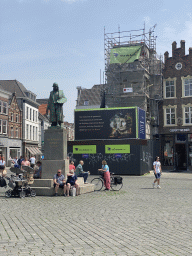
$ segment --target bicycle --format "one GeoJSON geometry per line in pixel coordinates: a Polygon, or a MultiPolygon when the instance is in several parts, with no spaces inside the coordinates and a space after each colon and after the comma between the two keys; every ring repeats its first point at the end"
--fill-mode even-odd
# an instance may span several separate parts
{"type": "MultiPolygon", "coordinates": [[[[119,191],[123,186],[123,181],[122,183],[123,178],[121,176],[117,175],[113,174],[115,173],[110,173],[110,186],[113,191],[119,191]]],[[[103,174],[104,173],[100,174],[100,176],[91,180],[91,184],[94,184],[94,189],[95,191],[99,191],[103,188],[104,184],[104,178],[103,174]]]]}

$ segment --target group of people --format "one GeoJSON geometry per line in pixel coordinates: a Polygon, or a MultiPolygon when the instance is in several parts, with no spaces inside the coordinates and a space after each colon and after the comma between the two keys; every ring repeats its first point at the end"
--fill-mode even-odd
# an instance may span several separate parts
{"type": "MultiPolygon", "coordinates": [[[[80,161],[76,168],[73,161],[70,162],[69,169],[69,173],[67,174],[67,178],[66,180],[63,174],[62,174],[60,169],[56,172],[58,173],[54,175],[53,182],[54,180],[55,196],[59,195],[58,194],[58,189],[61,188],[64,190],[64,196],[69,196],[69,192],[71,187],[74,186],[76,189],[76,195],[79,195],[79,186],[77,182],[77,177],[82,177],[84,178],[84,182],[86,185],[88,176],[91,173],[89,172],[84,172],[83,169],[83,165],[84,163],[81,159],[80,161]]],[[[110,177],[109,166],[108,166],[106,161],[104,159],[102,162],[102,168],[100,169],[98,169],[98,171],[103,172],[104,180],[104,184],[106,188],[106,190],[110,190],[110,177]]]]}
{"type": "Polygon", "coordinates": [[[34,155],[32,155],[29,160],[27,157],[24,157],[24,159],[21,155],[19,159],[18,160],[16,156],[16,158],[12,160],[12,162],[14,165],[14,167],[19,168],[22,170],[23,165],[24,166],[28,166],[34,169],[34,173],[33,177],[36,179],[41,178],[41,174],[42,170],[41,161],[37,161],[36,163],[36,159],[34,155]]]}
{"type": "Polygon", "coordinates": [[[81,159],[76,169],[73,161],[70,162],[69,167],[69,173],[67,174],[67,178],[66,180],[63,174],[62,175],[60,168],[57,172],[57,174],[55,174],[53,178],[55,191],[55,196],[59,195],[58,194],[58,188],[62,188],[64,191],[64,196],[69,196],[69,193],[70,189],[72,186],[76,188],[76,196],[80,195],[79,194],[79,186],[77,182],[77,177],[82,177],[84,178],[84,182],[86,185],[88,176],[91,173],[89,172],[84,172],[83,169],[83,165],[84,163],[81,159]]]}

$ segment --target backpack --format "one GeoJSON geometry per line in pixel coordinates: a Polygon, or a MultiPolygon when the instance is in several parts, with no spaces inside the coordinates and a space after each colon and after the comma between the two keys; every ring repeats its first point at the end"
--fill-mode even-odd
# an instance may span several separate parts
{"type": "Polygon", "coordinates": [[[0,187],[4,187],[7,186],[5,179],[2,177],[0,177],[0,187]]]}

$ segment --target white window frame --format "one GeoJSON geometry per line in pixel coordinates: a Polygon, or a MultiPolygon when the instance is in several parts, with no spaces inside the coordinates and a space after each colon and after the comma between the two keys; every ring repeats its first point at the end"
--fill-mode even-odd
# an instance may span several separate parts
{"type": "Polygon", "coordinates": [[[36,142],[38,139],[37,140],[38,135],[38,130],[36,126],[36,142]]]}
{"type": "Polygon", "coordinates": [[[35,126],[33,126],[33,140],[35,140],[35,126]]]}
{"type": "Polygon", "coordinates": [[[29,124],[26,124],[26,139],[29,139],[29,124]]]}
{"type": "Polygon", "coordinates": [[[15,137],[18,138],[19,136],[18,130],[19,132],[18,127],[16,127],[15,132],[15,137]]]}
{"type": "Polygon", "coordinates": [[[191,76],[187,75],[189,76],[183,77],[185,76],[181,77],[182,83],[182,98],[185,98],[192,97],[192,76],[191,76]],[[185,89],[186,85],[185,87],[186,83],[186,80],[190,81],[189,82],[189,87],[188,92],[189,90],[189,95],[186,95],[186,90],[185,89]],[[191,95],[190,93],[191,90],[191,95]]]}
{"type": "Polygon", "coordinates": [[[19,121],[19,116],[20,115],[16,114],[16,120],[15,120],[17,124],[19,121]]]}
{"type": "Polygon", "coordinates": [[[170,126],[168,127],[173,126],[177,126],[177,105],[172,106],[170,105],[166,106],[163,106],[164,114],[164,126],[170,126]],[[167,123],[167,115],[170,115],[172,115],[173,113],[175,116],[175,123],[171,123],[172,118],[171,117],[171,116],[170,117],[170,124],[167,123]],[[166,110],[170,110],[169,113],[167,113],[168,111],[166,110]],[[174,113],[172,111],[174,108],[174,113]]]}
{"type": "Polygon", "coordinates": [[[29,107],[26,107],[26,119],[29,119],[29,107]]]}
{"type": "Polygon", "coordinates": [[[2,120],[2,132],[3,134],[7,134],[7,120],[2,120]],[[5,127],[5,131],[4,133],[4,129],[5,127]],[[5,122],[5,126],[4,124],[5,122]]]}
{"type": "Polygon", "coordinates": [[[192,104],[190,103],[189,103],[185,105],[183,103],[182,105],[183,119],[183,125],[186,126],[191,126],[192,124],[192,104]],[[186,123],[186,113],[189,113],[189,123],[186,123]],[[185,108],[188,108],[188,111],[186,111],[187,109],[185,108]]]}
{"type": "Polygon", "coordinates": [[[13,114],[12,112],[11,114],[11,121],[12,123],[14,119],[13,114]]]}
{"type": "Polygon", "coordinates": [[[3,102],[2,110],[2,114],[6,114],[7,116],[8,110],[8,103],[7,102],[3,102]],[[5,113],[4,111],[5,109],[5,113]]]}
{"type": "Polygon", "coordinates": [[[174,78],[168,78],[163,80],[163,95],[164,99],[176,98],[176,82],[177,78],[176,77],[174,78]],[[173,82],[174,84],[173,83],[174,91],[174,96],[167,97],[166,93],[167,95],[167,85],[166,87],[167,82],[173,82]]]}
{"type": "Polygon", "coordinates": [[[84,100],[84,106],[89,106],[89,100],[84,100]]]}
{"type": "Polygon", "coordinates": [[[30,133],[29,139],[32,140],[32,125],[30,125],[29,129],[31,130],[29,131],[30,133]]]}
{"type": "Polygon", "coordinates": [[[13,138],[14,136],[14,131],[13,127],[9,127],[11,128],[10,131],[11,129],[10,133],[10,137],[13,138]]]}

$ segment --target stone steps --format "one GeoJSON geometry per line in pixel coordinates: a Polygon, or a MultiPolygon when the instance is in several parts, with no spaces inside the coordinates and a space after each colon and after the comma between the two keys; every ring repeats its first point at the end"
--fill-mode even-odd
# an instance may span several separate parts
{"type": "MultiPolygon", "coordinates": [[[[55,192],[53,185],[53,179],[35,179],[33,183],[30,186],[35,189],[37,197],[38,196],[52,196],[56,193],[55,192]]],[[[84,181],[82,177],[78,177],[78,181],[77,179],[80,189],[80,194],[86,194],[84,193],[94,192],[94,185],[92,184],[84,184],[84,181]]],[[[58,195],[63,195],[63,190],[61,189],[58,190],[58,195]]]]}

